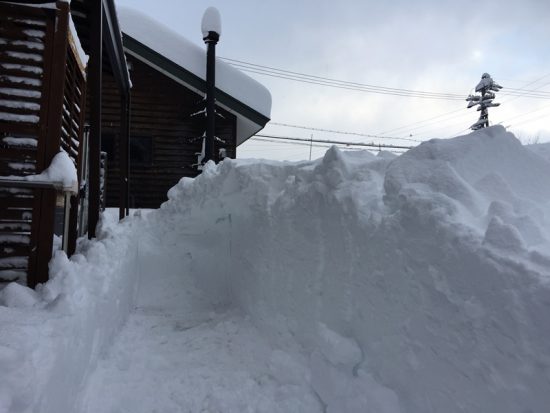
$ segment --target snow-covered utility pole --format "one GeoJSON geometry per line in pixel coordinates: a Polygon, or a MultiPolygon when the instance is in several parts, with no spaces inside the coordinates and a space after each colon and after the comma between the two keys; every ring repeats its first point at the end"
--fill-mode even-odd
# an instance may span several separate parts
{"type": "Polygon", "coordinates": [[[494,103],[495,93],[502,89],[502,86],[495,82],[488,73],[483,73],[481,80],[475,88],[475,92],[481,95],[469,95],[465,100],[469,102],[467,108],[469,108],[478,105],[477,110],[481,112],[478,121],[471,126],[470,129],[477,130],[489,126],[488,115],[488,107],[496,107],[500,105],[500,103],[494,103]]]}
{"type": "Polygon", "coordinates": [[[201,27],[204,41],[207,46],[206,79],[206,111],[207,123],[205,141],[205,153],[202,162],[205,163],[214,158],[215,112],[215,47],[221,35],[221,19],[219,11],[214,7],[208,7],[203,15],[201,27]]]}

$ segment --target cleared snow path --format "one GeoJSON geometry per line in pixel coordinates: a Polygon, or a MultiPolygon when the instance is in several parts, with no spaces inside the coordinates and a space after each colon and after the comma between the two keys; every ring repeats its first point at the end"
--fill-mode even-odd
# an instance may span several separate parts
{"type": "MultiPolygon", "coordinates": [[[[211,304],[203,300],[201,294],[193,289],[189,275],[193,270],[193,253],[187,250],[167,263],[165,256],[153,256],[150,248],[143,248],[152,243],[158,246],[167,240],[157,239],[139,240],[141,285],[136,307],[110,349],[100,360],[97,368],[89,378],[87,388],[81,401],[81,411],[90,413],[157,412],[322,412],[322,405],[312,392],[305,376],[300,375],[307,370],[297,357],[272,348],[247,319],[236,311],[211,304]],[[282,362],[287,364],[281,375],[276,371],[282,362]]],[[[154,248],[157,253],[163,248],[154,248]]]]}

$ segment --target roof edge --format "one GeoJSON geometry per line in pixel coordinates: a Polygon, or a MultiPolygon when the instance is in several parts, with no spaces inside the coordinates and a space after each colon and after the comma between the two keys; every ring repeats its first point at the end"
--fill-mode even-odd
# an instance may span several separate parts
{"type": "MultiPolygon", "coordinates": [[[[149,62],[155,67],[159,67],[182,82],[203,93],[206,93],[206,82],[201,78],[150,48],[129,35],[123,32],[123,43],[125,48],[149,62]]],[[[271,119],[232,96],[216,87],[216,100],[220,103],[236,112],[238,114],[250,120],[259,125],[263,128],[271,119]]]]}
{"type": "Polygon", "coordinates": [[[103,0],[104,7],[103,8],[105,23],[103,27],[111,42],[107,42],[107,51],[111,60],[115,62],[115,68],[112,67],[113,72],[115,72],[115,78],[119,84],[120,87],[127,93],[131,87],[131,81],[126,60],[124,55],[121,31],[115,6],[114,0],[103,0]]]}

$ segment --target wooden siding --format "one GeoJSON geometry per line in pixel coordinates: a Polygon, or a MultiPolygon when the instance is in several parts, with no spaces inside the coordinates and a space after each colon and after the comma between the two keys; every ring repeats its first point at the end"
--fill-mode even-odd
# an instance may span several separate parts
{"type": "MultiPolygon", "coordinates": [[[[85,87],[84,73],[76,64],[76,57],[73,50],[68,54],[68,5],[60,2],[59,9],[47,9],[0,3],[0,176],[23,176],[42,172],[61,148],[67,151],[76,165],[83,120],[83,91],[85,87]]],[[[0,188],[0,279],[18,279],[32,287],[48,279],[48,265],[52,251],[56,194],[54,188],[22,188],[20,184],[7,178],[0,188]]]]}
{"type": "MultiPolygon", "coordinates": [[[[191,115],[199,110],[204,98],[136,59],[129,58],[133,68],[131,74],[133,86],[131,94],[131,116],[130,137],[135,139],[150,137],[152,141],[152,151],[150,164],[130,162],[130,207],[147,208],[156,208],[167,199],[166,192],[183,177],[195,177],[199,172],[194,165],[197,161],[197,154],[201,149],[201,138],[205,127],[204,114],[191,115]]],[[[105,75],[103,83],[103,126],[105,135],[110,133],[115,136],[113,148],[115,155],[109,157],[107,169],[107,206],[114,207],[119,206],[120,167],[118,135],[120,118],[120,97],[113,76],[105,75]]],[[[217,120],[216,135],[227,144],[217,143],[217,147],[227,147],[227,156],[234,158],[236,153],[235,139],[236,117],[226,111],[220,109],[220,116],[217,120]]]]}

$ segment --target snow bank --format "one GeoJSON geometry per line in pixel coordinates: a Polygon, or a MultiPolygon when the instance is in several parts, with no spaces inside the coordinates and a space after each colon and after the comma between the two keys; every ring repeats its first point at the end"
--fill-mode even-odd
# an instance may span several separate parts
{"type": "Polygon", "coordinates": [[[418,412],[545,411],[550,403],[550,327],[547,316],[550,309],[550,188],[547,184],[550,164],[524,147],[501,127],[497,126],[454,139],[429,141],[393,160],[364,153],[343,153],[332,147],[321,161],[296,163],[227,160],[216,167],[210,164],[196,180],[185,178],[169,192],[169,201],[150,216],[149,231],[158,234],[165,257],[188,251],[193,257],[195,283],[216,306],[238,306],[283,350],[297,341],[310,361],[311,385],[330,412],[418,412]]]}
{"type": "Polygon", "coordinates": [[[547,160],[550,161],[550,142],[546,142],[546,143],[535,144],[527,145],[526,147],[540,156],[541,156],[547,160]]]}
{"type": "MultiPolygon", "coordinates": [[[[216,166],[209,162],[200,177],[182,179],[169,193],[169,201],[145,218],[135,217],[104,233],[99,241],[80,245],[80,253],[69,261],[60,253],[52,262],[53,279],[35,293],[11,283],[0,294],[0,372],[0,412],[71,412],[81,384],[130,310],[136,273],[143,272],[143,291],[152,311],[158,303],[157,284],[165,284],[202,291],[201,305],[213,309],[239,311],[268,337],[274,351],[267,362],[271,383],[276,377],[288,390],[305,379],[320,403],[304,402],[278,394],[288,411],[365,412],[377,413],[545,412],[550,404],[550,327],[547,316],[550,310],[550,190],[544,181],[550,174],[550,162],[528,150],[501,127],[496,126],[450,140],[430,140],[396,158],[361,152],[342,153],[334,147],[315,162],[285,163],[249,160],[227,160],[216,166]],[[157,281],[159,274],[169,274],[166,279],[157,281]]],[[[174,291],[173,298],[162,305],[165,310],[181,300],[182,292],[174,291]]],[[[181,389],[192,398],[193,389],[181,389]]],[[[253,386],[262,386],[260,377],[253,386]]]]}
{"type": "Polygon", "coordinates": [[[119,330],[131,308],[139,269],[135,265],[136,244],[128,236],[132,231],[132,225],[139,225],[139,218],[132,223],[126,223],[110,231],[100,230],[99,240],[92,242],[81,240],[78,254],[73,256],[70,262],[62,251],[58,251],[50,264],[51,280],[34,291],[12,282],[0,291],[0,413],[37,412],[75,412],[74,403],[88,372],[94,368],[100,354],[110,343],[112,338],[119,330]]]}

